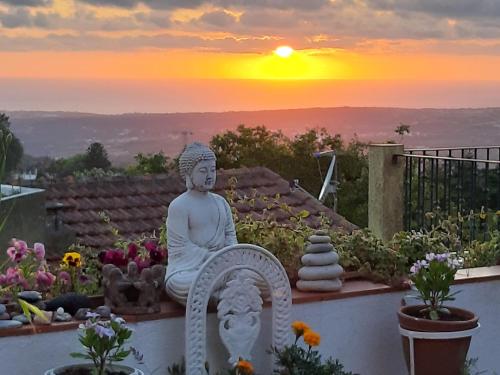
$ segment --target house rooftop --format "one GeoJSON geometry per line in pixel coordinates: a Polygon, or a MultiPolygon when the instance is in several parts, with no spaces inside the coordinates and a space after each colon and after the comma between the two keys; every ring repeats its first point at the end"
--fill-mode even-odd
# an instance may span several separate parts
{"type": "MultiPolygon", "coordinates": [[[[118,229],[120,236],[131,239],[139,237],[144,234],[157,234],[165,219],[168,206],[172,200],[185,191],[185,183],[177,173],[167,175],[120,177],[114,177],[81,181],[70,180],[45,185],[47,192],[47,207],[58,207],[58,215],[66,227],[75,233],[77,242],[93,248],[103,248],[111,246],[116,240],[110,227],[118,229]],[[102,213],[109,218],[109,224],[104,223],[102,213]]],[[[312,227],[319,227],[321,214],[330,219],[333,226],[351,231],[355,226],[300,188],[291,187],[289,182],[267,168],[261,167],[218,170],[217,181],[214,192],[226,197],[227,191],[232,187],[238,197],[268,196],[277,202],[270,210],[261,199],[256,199],[253,206],[235,199],[232,205],[237,211],[240,217],[250,214],[255,218],[261,218],[266,214],[272,214],[278,222],[285,223],[291,215],[278,206],[285,203],[295,215],[302,211],[307,211],[308,216],[303,219],[312,227]]]]}

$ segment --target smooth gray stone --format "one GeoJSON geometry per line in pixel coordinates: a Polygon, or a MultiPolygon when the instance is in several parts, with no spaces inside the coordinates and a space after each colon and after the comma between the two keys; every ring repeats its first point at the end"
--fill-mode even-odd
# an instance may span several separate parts
{"type": "Polygon", "coordinates": [[[111,308],[105,305],[101,305],[103,306],[100,306],[95,309],[95,313],[99,314],[102,318],[110,318],[111,312],[111,308]]]}
{"type": "Polygon", "coordinates": [[[5,313],[6,311],[6,306],[4,304],[0,304],[0,315],[5,313]]]}
{"type": "Polygon", "coordinates": [[[35,303],[41,300],[42,298],[42,296],[40,292],[36,291],[23,291],[18,293],[18,297],[30,303],[35,303]]]}
{"type": "Polygon", "coordinates": [[[334,248],[332,244],[328,243],[317,243],[315,244],[311,244],[307,245],[306,249],[306,253],[319,253],[330,252],[334,250],[334,248]]]}
{"type": "Polygon", "coordinates": [[[46,303],[43,301],[39,301],[33,304],[41,310],[46,310],[46,303]]]}
{"type": "Polygon", "coordinates": [[[60,314],[58,313],[55,314],[54,321],[56,321],[63,322],[72,320],[72,318],[71,314],[64,312],[60,314]]]}
{"type": "Polygon", "coordinates": [[[78,309],[74,316],[76,320],[85,320],[87,319],[86,315],[88,311],[89,312],[92,310],[89,308],[81,308],[79,309],[78,309]]]}
{"type": "Polygon", "coordinates": [[[332,265],[338,263],[339,257],[337,253],[330,251],[331,252],[319,253],[309,253],[302,256],[301,261],[304,266],[315,266],[332,265]]]}
{"type": "Polygon", "coordinates": [[[309,237],[309,241],[312,243],[330,243],[332,238],[326,235],[313,235],[309,237]]]}
{"type": "Polygon", "coordinates": [[[312,291],[321,292],[327,292],[336,291],[340,290],[342,286],[342,282],[338,279],[334,280],[319,280],[313,281],[301,280],[297,281],[296,286],[299,290],[307,292],[314,292],[312,291]]]}
{"type": "Polygon", "coordinates": [[[319,280],[331,280],[339,277],[343,273],[343,269],[340,265],[336,264],[335,265],[323,266],[308,266],[300,268],[298,272],[299,279],[304,280],[308,280],[312,281],[319,280]]]}
{"type": "Polygon", "coordinates": [[[91,303],[88,297],[85,295],[74,293],[66,293],[46,302],[46,310],[51,311],[56,311],[58,307],[63,307],[65,311],[73,315],[77,312],[79,308],[90,307],[91,303]]]}
{"type": "Polygon", "coordinates": [[[11,319],[10,315],[6,312],[4,312],[4,313],[0,315],[0,320],[9,320],[11,319]]]}
{"type": "Polygon", "coordinates": [[[16,320],[0,320],[0,329],[7,328],[15,328],[20,327],[24,324],[16,320]]]}
{"type": "Polygon", "coordinates": [[[12,316],[12,320],[17,321],[23,324],[29,324],[29,321],[27,317],[23,314],[20,314],[13,317],[12,316]]]}

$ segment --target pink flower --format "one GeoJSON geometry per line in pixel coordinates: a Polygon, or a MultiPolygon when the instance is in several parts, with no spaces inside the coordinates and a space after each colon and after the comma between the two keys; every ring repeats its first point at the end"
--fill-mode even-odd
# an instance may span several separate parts
{"type": "Polygon", "coordinates": [[[106,251],[103,257],[102,263],[107,264],[112,264],[118,267],[122,266],[126,266],[128,262],[123,251],[119,249],[112,249],[106,251]]]}
{"type": "Polygon", "coordinates": [[[148,240],[150,241],[145,241],[144,246],[148,251],[149,252],[155,251],[157,248],[157,244],[152,240],[148,240]]]}
{"type": "Polygon", "coordinates": [[[45,256],[45,248],[43,244],[41,243],[35,243],[34,246],[34,253],[38,260],[43,260],[45,256]]]}
{"type": "Polygon", "coordinates": [[[65,271],[61,271],[60,273],[59,271],[58,277],[61,281],[62,284],[66,285],[71,283],[71,277],[69,273],[65,271]]]}
{"type": "Polygon", "coordinates": [[[37,271],[36,276],[36,281],[39,287],[43,289],[49,288],[54,282],[56,278],[55,277],[54,275],[49,272],[41,271],[37,271]]]}
{"type": "Polygon", "coordinates": [[[21,240],[13,239],[13,242],[14,246],[18,251],[22,253],[26,253],[28,249],[27,243],[26,242],[21,240]]]}
{"type": "Polygon", "coordinates": [[[127,257],[130,259],[132,259],[136,257],[139,249],[137,244],[133,242],[130,242],[128,246],[127,257]]]}
{"type": "Polygon", "coordinates": [[[0,286],[6,286],[7,284],[7,279],[6,275],[2,274],[0,274],[0,286]]]}
{"type": "Polygon", "coordinates": [[[15,247],[12,246],[7,249],[7,254],[12,261],[15,261],[16,259],[16,255],[17,251],[16,251],[15,247]]]}
{"type": "Polygon", "coordinates": [[[145,259],[139,256],[137,256],[134,260],[134,261],[137,265],[139,272],[143,269],[149,267],[151,263],[150,259],[145,259]]]}
{"type": "Polygon", "coordinates": [[[166,251],[163,249],[159,247],[150,252],[150,257],[152,261],[159,264],[160,263],[162,263],[166,256],[166,251]]]}
{"type": "Polygon", "coordinates": [[[18,263],[27,256],[28,252],[28,248],[26,243],[25,241],[21,241],[14,238],[13,238],[11,242],[12,246],[7,249],[7,253],[9,257],[13,262],[17,262],[18,263]]]}
{"type": "Polygon", "coordinates": [[[5,283],[8,285],[21,285],[24,289],[28,289],[29,285],[27,281],[19,271],[17,268],[9,267],[6,272],[5,277],[5,283]]]}

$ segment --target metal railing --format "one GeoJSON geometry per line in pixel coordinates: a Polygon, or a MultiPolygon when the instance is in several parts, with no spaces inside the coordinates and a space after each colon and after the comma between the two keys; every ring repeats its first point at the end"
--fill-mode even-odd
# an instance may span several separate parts
{"type": "MultiPolygon", "coordinates": [[[[500,208],[500,146],[480,146],[478,147],[422,148],[405,150],[403,154],[396,156],[405,158],[405,175],[404,179],[405,203],[404,223],[407,230],[425,228],[433,224],[435,219],[434,213],[439,212],[442,217],[468,218],[468,235],[470,239],[476,238],[478,233],[488,231],[488,213],[497,213],[500,208]]],[[[500,220],[496,220],[498,227],[500,220]]]]}

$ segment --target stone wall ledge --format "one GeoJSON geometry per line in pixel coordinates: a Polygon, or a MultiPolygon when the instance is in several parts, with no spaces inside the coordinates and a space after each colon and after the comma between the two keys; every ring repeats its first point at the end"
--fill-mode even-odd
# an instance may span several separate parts
{"type": "MultiPolygon", "coordinates": [[[[292,289],[293,304],[296,305],[324,301],[344,299],[364,296],[399,292],[410,288],[406,287],[392,287],[384,284],[371,282],[366,280],[347,280],[340,291],[324,293],[310,293],[302,292],[296,289],[292,289]]],[[[68,322],[59,322],[48,325],[26,325],[20,328],[10,328],[0,330],[0,337],[16,336],[49,333],[76,329],[83,321],[72,321],[68,322]]],[[[500,280],[500,265],[496,266],[464,269],[458,271],[456,277],[455,284],[464,284],[500,280]]],[[[132,323],[182,317],[185,315],[185,308],[174,301],[168,300],[162,302],[161,307],[161,311],[158,313],[138,315],[122,315],[127,322],[132,323]]],[[[214,312],[214,308],[209,308],[209,312],[214,312]]]]}

